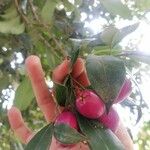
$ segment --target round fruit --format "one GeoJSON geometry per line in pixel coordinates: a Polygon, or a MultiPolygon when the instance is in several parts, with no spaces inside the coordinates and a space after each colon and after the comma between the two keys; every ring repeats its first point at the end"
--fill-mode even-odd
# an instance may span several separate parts
{"type": "Polygon", "coordinates": [[[118,103],[123,101],[131,94],[132,90],[132,83],[129,79],[125,79],[125,80],[121,89],[115,101],[114,102],[114,103],[118,103]]]}
{"type": "Polygon", "coordinates": [[[114,107],[111,107],[109,112],[107,115],[106,111],[102,116],[101,115],[99,119],[98,119],[100,122],[101,123],[106,127],[110,129],[114,132],[115,132],[119,124],[119,119],[120,121],[119,116],[117,112],[114,107]]]}
{"type": "Polygon", "coordinates": [[[61,124],[65,124],[71,127],[71,128],[78,129],[78,125],[76,117],[72,112],[68,111],[65,111],[63,112],[59,115],[58,116],[55,121],[56,126],[57,125],[61,124]]]}
{"type": "Polygon", "coordinates": [[[76,107],[79,113],[88,118],[92,119],[96,119],[98,118],[104,113],[105,109],[105,105],[101,99],[93,92],[90,90],[83,90],[85,91],[81,91],[77,97],[76,102],[76,107]]]}

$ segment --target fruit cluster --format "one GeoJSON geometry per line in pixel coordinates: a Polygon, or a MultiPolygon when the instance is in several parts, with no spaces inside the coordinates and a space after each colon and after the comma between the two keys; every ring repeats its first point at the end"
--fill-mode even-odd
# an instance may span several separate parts
{"type": "MultiPolygon", "coordinates": [[[[115,132],[118,126],[119,122],[119,117],[117,112],[113,106],[112,105],[108,113],[106,110],[105,105],[105,104],[101,98],[94,91],[87,89],[82,90],[78,91],[76,95],[75,106],[75,110],[76,110],[83,116],[90,119],[97,119],[101,124],[107,128],[111,129],[114,133],[115,132]]],[[[55,123],[55,124],[59,125],[60,124],[65,124],[74,129],[79,130],[78,124],[75,113],[71,111],[68,108],[66,111],[66,109],[56,118],[55,123]]],[[[131,82],[129,79],[125,79],[125,80],[116,99],[114,100],[113,104],[119,103],[125,100],[131,93],[132,87],[131,82]]]]}

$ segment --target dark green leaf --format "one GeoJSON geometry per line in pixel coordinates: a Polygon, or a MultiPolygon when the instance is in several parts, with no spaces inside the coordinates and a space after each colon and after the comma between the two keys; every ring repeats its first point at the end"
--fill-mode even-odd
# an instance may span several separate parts
{"type": "Polygon", "coordinates": [[[76,98],[74,92],[73,82],[70,75],[67,77],[67,79],[65,85],[67,88],[67,94],[66,105],[65,103],[66,106],[70,105],[73,106],[76,98]]]}
{"type": "Polygon", "coordinates": [[[49,150],[49,148],[51,143],[53,131],[53,124],[50,124],[46,126],[39,131],[32,139],[25,148],[25,150],[49,150]]]}
{"type": "Polygon", "coordinates": [[[90,120],[85,118],[80,115],[78,115],[78,121],[80,128],[81,132],[88,138],[88,141],[87,141],[91,150],[101,150],[99,149],[106,150],[124,150],[124,148],[120,141],[119,140],[110,130],[106,129],[103,128],[98,121],[90,120]]]}
{"type": "Polygon", "coordinates": [[[73,65],[76,61],[78,57],[79,53],[79,49],[75,50],[72,50],[71,53],[71,57],[70,55],[71,59],[71,68],[73,65]]]}
{"type": "Polygon", "coordinates": [[[54,128],[54,135],[56,139],[60,142],[64,144],[74,144],[85,140],[86,139],[85,136],[84,136],[78,132],[77,131],[77,130],[72,128],[67,125],[63,124],[58,124],[60,125],[55,125],[54,128]]]}
{"type": "MultiPolygon", "coordinates": [[[[9,85],[9,80],[7,75],[2,75],[4,76],[0,76],[0,92],[4,89],[9,85]]],[[[0,73],[1,73],[1,72],[0,71],[0,73]]]]}
{"type": "Polygon", "coordinates": [[[100,0],[101,4],[105,7],[103,8],[106,8],[107,11],[115,15],[118,15],[122,17],[122,18],[131,19],[131,12],[127,6],[128,5],[124,5],[121,1],[122,0],[100,0]]]}
{"type": "Polygon", "coordinates": [[[34,97],[34,95],[31,84],[29,79],[25,77],[24,79],[20,84],[16,91],[14,102],[14,105],[20,109],[20,110],[24,110],[29,106],[32,101],[34,97]]]}
{"type": "Polygon", "coordinates": [[[65,106],[66,101],[67,97],[67,88],[63,85],[56,83],[54,85],[54,89],[56,94],[55,95],[57,101],[60,106],[65,106]]]}
{"type": "Polygon", "coordinates": [[[97,93],[103,99],[105,103],[111,104],[118,94],[119,91],[124,81],[125,77],[125,67],[123,61],[115,57],[111,56],[97,56],[91,55],[87,57],[86,62],[86,68],[89,80],[90,80],[91,85],[93,88],[97,93]]]}

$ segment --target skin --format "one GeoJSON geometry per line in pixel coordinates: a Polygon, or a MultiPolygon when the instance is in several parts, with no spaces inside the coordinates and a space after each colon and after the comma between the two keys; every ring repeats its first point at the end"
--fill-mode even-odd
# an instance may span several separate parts
{"type": "MultiPolygon", "coordinates": [[[[47,123],[54,121],[57,115],[59,114],[58,107],[56,107],[56,103],[54,101],[52,96],[52,92],[49,92],[48,88],[45,82],[43,69],[42,68],[40,60],[37,56],[32,55],[27,58],[25,62],[26,69],[31,82],[38,106],[39,106],[44,116],[47,123]]],[[[16,107],[12,107],[8,112],[8,117],[11,128],[14,132],[21,140],[23,143],[27,144],[35,134],[32,130],[27,127],[26,123],[25,123],[20,111],[16,107]]],[[[88,86],[90,84],[88,79],[84,65],[85,62],[80,58],[78,58],[76,64],[75,62],[71,75],[79,82],[84,86],[88,86]]],[[[62,83],[64,80],[67,74],[71,72],[68,68],[70,62],[66,59],[58,66],[54,69],[53,74],[53,81],[57,82],[58,83],[62,83]]],[[[122,142],[126,148],[126,150],[133,150],[133,144],[131,139],[122,123],[121,122],[115,134],[122,142]]],[[[72,147],[64,147],[57,142],[53,136],[51,147],[50,145],[50,150],[89,150],[88,146],[82,143],[79,143],[72,147]]],[[[64,108],[60,108],[61,111],[64,108]]]]}

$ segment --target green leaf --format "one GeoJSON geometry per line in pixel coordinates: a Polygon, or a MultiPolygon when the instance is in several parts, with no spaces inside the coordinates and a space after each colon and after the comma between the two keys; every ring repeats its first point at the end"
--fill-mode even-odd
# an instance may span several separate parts
{"type": "Polygon", "coordinates": [[[135,0],[135,7],[138,8],[142,11],[146,11],[150,9],[150,1],[148,0],[135,0]]]}
{"type": "Polygon", "coordinates": [[[34,95],[31,84],[29,79],[25,77],[23,81],[22,81],[17,89],[15,94],[14,105],[20,109],[21,110],[25,110],[31,103],[34,97],[34,95]]]}
{"type": "Polygon", "coordinates": [[[118,93],[124,81],[125,77],[125,67],[123,61],[115,57],[111,56],[99,56],[91,55],[87,57],[86,62],[86,68],[89,80],[90,80],[91,85],[93,88],[97,93],[102,98],[104,102],[108,104],[112,104],[118,93]]]}
{"type": "Polygon", "coordinates": [[[100,0],[101,3],[107,11],[115,15],[118,15],[122,17],[123,18],[127,19],[131,19],[132,15],[131,17],[131,12],[128,7],[121,2],[121,0],[100,0]]]}
{"type": "Polygon", "coordinates": [[[10,19],[11,20],[5,21],[1,21],[0,24],[0,32],[3,33],[18,34],[16,35],[23,33],[25,29],[25,25],[20,23],[20,18],[18,15],[18,17],[10,19]]]}
{"type": "Polygon", "coordinates": [[[71,57],[70,55],[71,59],[71,69],[72,67],[76,61],[79,55],[79,49],[75,50],[72,50],[71,53],[71,57]]]}
{"type": "Polygon", "coordinates": [[[84,136],[77,131],[76,129],[72,128],[65,124],[58,124],[60,125],[55,125],[54,128],[54,135],[56,139],[60,142],[64,144],[75,144],[79,142],[84,141],[86,139],[85,136],[84,136]]]}
{"type": "Polygon", "coordinates": [[[67,97],[65,105],[66,106],[70,105],[70,106],[74,107],[74,105],[76,97],[75,96],[73,83],[72,79],[70,75],[68,75],[66,79],[68,80],[65,81],[65,85],[67,88],[67,97]]]}
{"type": "Polygon", "coordinates": [[[63,85],[56,83],[54,83],[54,89],[56,94],[55,95],[57,101],[60,106],[65,106],[66,101],[67,97],[67,88],[63,85]]]}
{"type": "Polygon", "coordinates": [[[47,0],[33,0],[34,6],[35,4],[38,8],[42,9],[42,8],[44,5],[46,1],[47,0]]]}
{"type": "Polygon", "coordinates": [[[9,84],[8,76],[6,75],[2,75],[4,76],[0,76],[0,92],[8,86],[9,84]]]}
{"type": "Polygon", "coordinates": [[[2,19],[4,20],[0,21],[0,32],[2,33],[15,34],[17,35],[23,33],[25,29],[25,25],[24,24],[20,22],[20,15],[19,17],[16,9],[14,5],[10,5],[12,6],[6,10],[4,15],[0,15],[0,17],[4,18],[2,19]]]}
{"type": "Polygon", "coordinates": [[[56,0],[47,0],[43,8],[42,7],[41,15],[42,19],[47,23],[51,23],[53,16],[54,12],[57,2],[56,0]]]}
{"type": "Polygon", "coordinates": [[[5,11],[5,14],[1,15],[0,16],[1,17],[5,20],[8,20],[13,18],[17,16],[18,14],[16,9],[15,6],[12,5],[12,6],[5,11]]]}
{"type": "Polygon", "coordinates": [[[63,3],[67,11],[72,12],[75,8],[75,6],[67,0],[63,0],[63,3]]]}
{"type": "Polygon", "coordinates": [[[50,48],[45,47],[46,54],[47,58],[46,56],[48,64],[50,68],[50,70],[52,70],[59,64],[60,64],[61,59],[58,54],[57,54],[53,48],[50,49],[50,48]]]}
{"type": "Polygon", "coordinates": [[[53,131],[53,124],[50,124],[46,126],[39,131],[31,140],[25,148],[25,150],[49,150],[50,145],[51,143],[53,131]]]}
{"type": "Polygon", "coordinates": [[[106,129],[103,128],[98,121],[86,119],[87,118],[80,116],[82,115],[78,115],[78,121],[81,132],[88,138],[88,141],[87,141],[91,150],[101,150],[99,149],[106,150],[125,150],[125,149],[122,144],[119,140],[110,130],[106,129]]]}
{"type": "Polygon", "coordinates": [[[104,43],[110,46],[112,42],[113,38],[118,31],[119,33],[119,31],[115,26],[111,25],[107,27],[106,27],[102,33],[101,34],[101,38],[104,43]]]}
{"type": "Polygon", "coordinates": [[[117,32],[116,33],[113,37],[112,42],[112,47],[113,47],[123,39],[123,38],[131,33],[137,29],[139,25],[139,23],[135,23],[135,24],[127,26],[121,29],[117,32]]]}

